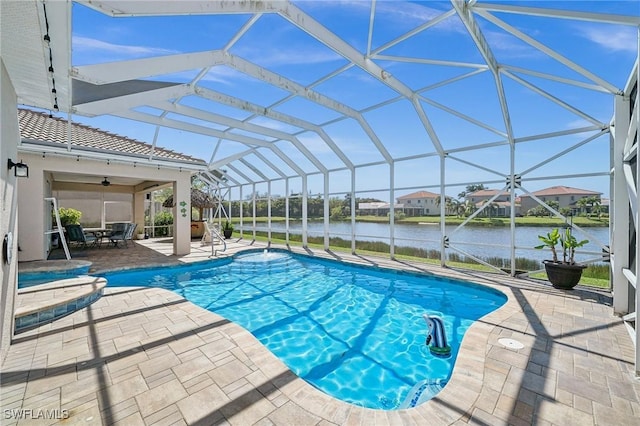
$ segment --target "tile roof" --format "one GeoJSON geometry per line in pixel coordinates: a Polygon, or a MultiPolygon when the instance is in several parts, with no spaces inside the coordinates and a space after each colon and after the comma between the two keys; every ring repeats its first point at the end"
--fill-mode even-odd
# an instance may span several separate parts
{"type": "MultiPolygon", "coordinates": [[[[555,186],[533,192],[531,193],[536,196],[543,196],[566,195],[583,195],[587,196],[594,195],[601,195],[601,193],[599,192],[587,190],[564,186],[555,186]]],[[[522,193],[521,197],[527,197],[528,195],[522,193]]]]}
{"type": "MultiPolygon", "coordinates": [[[[78,123],[72,123],[72,145],[75,149],[96,151],[118,155],[135,156],[143,158],[148,158],[152,148],[151,144],[146,143],[78,123]]],[[[67,145],[67,121],[61,118],[51,117],[46,113],[20,108],[18,112],[20,132],[23,143],[29,143],[53,145],[67,145]]],[[[184,162],[206,165],[204,160],[162,148],[156,147],[153,152],[154,159],[184,162]]]]}
{"type": "Polygon", "coordinates": [[[471,196],[492,196],[497,194],[498,193],[502,193],[502,195],[509,195],[508,191],[497,190],[493,189],[482,189],[465,195],[468,197],[471,196]]]}
{"type": "Polygon", "coordinates": [[[417,192],[411,193],[403,196],[397,197],[397,200],[406,199],[414,199],[431,198],[435,198],[439,197],[439,194],[437,194],[427,191],[419,191],[417,192]]]}
{"type": "MultiPolygon", "coordinates": [[[[495,206],[504,207],[510,207],[511,205],[510,201],[495,201],[491,204],[494,204],[495,206]]],[[[476,208],[480,208],[484,206],[487,200],[482,200],[484,201],[479,201],[475,203],[476,208]]],[[[515,204],[517,207],[519,204],[517,201],[515,204]]]]}

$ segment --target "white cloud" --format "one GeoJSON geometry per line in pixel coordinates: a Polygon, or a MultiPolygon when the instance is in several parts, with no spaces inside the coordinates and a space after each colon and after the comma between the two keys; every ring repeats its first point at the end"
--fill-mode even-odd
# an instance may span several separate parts
{"type": "MultiPolygon", "coordinates": [[[[392,1],[376,1],[376,20],[382,16],[402,26],[413,25],[420,25],[433,19],[440,15],[450,8],[446,2],[413,2],[396,0],[392,1]],[[442,9],[426,6],[427,4],[444,5],[442,9]]],[[[311,2],[305,5],[304,9],[321,8],[325,10],[330,7],[339,8],[348,8],[353,13],[358,13],[364,16],[368,19],[371,8],[371,2],[359,0],[343,0],[341,1],[331,1],[311,2]]],[[[464,32],[465,30],[460,20],[453,16],[438,24],[433,29],[449,31],[464,32]]]]}
{"type": "MultiPolygon", "coordinates": [[[[582,118],[578,118],[569,122],[565,125],[566,129],[574,129],[591,126],[594,124],[587,120],[582,118]]],[[[584,138],[584,135],[579,137],[584,138]]]]}
{"type": "Polygon", "coordinates": [[[510,34],[494,31],[484,31],[484,35],[492,50],[497,53],[501,53],[512,58],[517,57],[521,58],[526,57],[534,57],[543,55],[540,51],[526,44],[510,34]]]}
{"type": "Polygon", "coordinates": [[[127,57],[136,57],[162,55],[166,55],[180,53],[177,51],[168,49],[143,46],[117,44],[105,42],[97,39],[79,36],[73,36],[73,48],[75,52],[82,53],[88,52],[95,53],[107,53],[127,57]]]}
{"type": "Polygon", "coordinates": [[[343,58],[332,51],[324,49],[311,48],[308,44],[295,49],[282,50],[275,48],[262,48],[258,49],[248,48],[238,49],[235,53],[239,56],[262,66],[295,65],[302,64],[306,65],[339,61],[343,58]]]}
{"type": "Polygon", "coordinates": [[[419,22],[421,23],[429,21],[440,15],[442,11],[419,4],[407,2],[393,2],[383,1],[376,3],[376,14],[381,13],[396,20],[404,22],[419,22]]]}
{"type": "Polygon", "coordinates": [[[578,31],[581,36],[603,47],[617,52],[622,51],[633,53],[637,52],[637,30],[633,27],[616,28],[607,26],[586,26],[584,25],[579,27],[578,31]]]}

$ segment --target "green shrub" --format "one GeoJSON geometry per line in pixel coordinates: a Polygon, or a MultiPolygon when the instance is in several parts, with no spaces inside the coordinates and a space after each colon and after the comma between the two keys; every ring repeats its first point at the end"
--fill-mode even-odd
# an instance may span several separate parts
{"type": "MultiPolygon", "coordinates": [[[[80,224],[80,219],[82,215],[82,212],[78,210],[72,208],[68,208],[60,207],[58,211],[60,218],[61,224],[63,227],[67,225],[74,224],[80,224]]],[[[53,222],[55,226],[56,224],[55,213],[53,213],[53,222]]]]}
{"type": "Polygon", "coordinates": [[[343,207],[341,206],[336,206],[331,209],[330,214],[330,218],[333,220],[340,220],[345,218],[345,216],[343,212],[343,207]]]}
{"type": "Polygon", "coordinates": [[[172,213],[163,211],[156,214],[154,218],[154,227],[160,227],[155,229],[155,237],[162,236],[168,236],[169,232],[168,225],[173,225],[173,217],[172,213]]]}
{"type": "Polygon", "coordinates": [[[583,272],[583,276],[585,277],[601,279],[605,280],[609,280],[610,276],[610,264],[599,263],[597,264],[590,264],[583,272]]]}

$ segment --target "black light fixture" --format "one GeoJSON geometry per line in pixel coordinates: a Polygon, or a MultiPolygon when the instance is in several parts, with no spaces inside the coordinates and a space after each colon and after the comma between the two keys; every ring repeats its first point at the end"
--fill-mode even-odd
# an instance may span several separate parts
{"type": "Polygon", "coordinates": [[[10,159],[8,159],[8,168],[10,171],[13,167],[14,169],[14,176],[19,177],[28,177],[29,175],[29,170],[28,166],[21,161],[19,163],[15,163],[10,159]]]}
{"type": "Polygon", "coordinates": [[[101,183],[102,185],[106,187],[106,186],[110,186],[111,184],[112,183],[107,180],[107,177],[105,177],[103,181],[101,183]]]}

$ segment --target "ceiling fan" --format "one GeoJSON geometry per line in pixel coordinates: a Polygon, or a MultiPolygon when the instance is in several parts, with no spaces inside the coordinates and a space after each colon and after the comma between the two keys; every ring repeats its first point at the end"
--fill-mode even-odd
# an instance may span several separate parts
{"type": "Polygon", "coordinates": [[[106,187],[106,186],[110,186],[111,184],[112,183],[107,180],[107,177],[105,177],[103,181],[101,183],[102,185],[106,187]]]}

